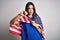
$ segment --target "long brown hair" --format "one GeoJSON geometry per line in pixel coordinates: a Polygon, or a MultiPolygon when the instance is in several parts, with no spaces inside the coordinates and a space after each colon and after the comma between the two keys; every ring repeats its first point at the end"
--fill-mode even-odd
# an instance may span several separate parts
{"type": "Polygon", "coordinates": [[[26,4],[25,11],[29,12],[28,11],[28,6],[31,5],[33,6],[33,11],[34,9],[33,14],[33,18],[35,18],[37,14],[36,15],[36,10],[34,4],[31,2],[29,2],[26,4]]]}

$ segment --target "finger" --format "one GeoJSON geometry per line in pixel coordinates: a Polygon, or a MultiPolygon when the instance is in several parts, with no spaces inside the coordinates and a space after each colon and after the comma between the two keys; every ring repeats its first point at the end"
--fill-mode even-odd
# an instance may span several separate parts
{"type": "Polygon", "coordinates": [[[22,11],[18,14],[22,16],[23,14],[24,16],[23,12],[24,11],[22,11]]]}
{"type": "Polygon", "coordinates": [[[25,11],[22,13],[25,15],[29,14],[25,11]]]}

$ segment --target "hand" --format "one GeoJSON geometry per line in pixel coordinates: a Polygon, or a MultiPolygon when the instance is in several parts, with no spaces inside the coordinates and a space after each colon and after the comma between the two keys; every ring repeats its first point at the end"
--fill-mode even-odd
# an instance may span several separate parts
{"type": "Polygon", "coordinates": [[[28,14],[26,11],[22,11],[10,21],[10,24],[15,24],[20,22],[16,22],[16,20],[17,20],[21,17],[19,16],[24,16],[28,14]]]}
{"type": "Polygon", "coordinates": [[[42,34],[43,40],[45,40],[45,34],[42,30],[42,34]]]}
{"type": "Polygon", "coordinates": [[[25,11],[21,11],[19,14],[19,15],[24,16],[25,14],[25,17],[28,13],[25,11]]]}
{"type": "Polygon", "coordinates": [[[17,21],[20,17],[21,16],[25,16],[27,19],[27,16],[25,15],[29,14],[25,11],[21,11],[19,15],[18,14],[14,23],[15,24],[19,24],[21,22],[17,21]]]}
{"type": "Polygon", "coordinates": [[[23,11],[23,14],[26,15],[28,14],[27,11],[23,11]]]}
{"type": "Polygon", "coordinates": [[[31,21],[31,23],[35,28],[36,26],[36,25],[35,21],[31,21]]]}
{"type": "Polygon", "coordinates": [[[34,22],[36,21],[31,21],[31,23],[34,27],[39,28],[38,26],[40,26],[36,23],[34,22]]]}
{"type": "Polygon", "coordinates": [[[31,21],[31,23],[39,32],[40,33],[42,34],[42,31],[38,24],[35,23],[35,21],[31,21]]]}

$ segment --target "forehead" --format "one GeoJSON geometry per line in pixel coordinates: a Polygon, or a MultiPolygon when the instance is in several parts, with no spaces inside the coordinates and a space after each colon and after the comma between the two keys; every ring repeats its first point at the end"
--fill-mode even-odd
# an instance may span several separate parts
{"type": "Polygon", "coordinates": [[[33,5],[29,5],[28,8],[33,8],[33,5]]]}

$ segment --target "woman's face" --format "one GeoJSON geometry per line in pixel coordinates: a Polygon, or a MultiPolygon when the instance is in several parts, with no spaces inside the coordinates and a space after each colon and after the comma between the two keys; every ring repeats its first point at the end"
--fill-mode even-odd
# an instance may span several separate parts
{"type": "Polygon", "coordinates": [[[33,15],[33,10],[34,12],[33,8],[32,4],[31,6],[30,4],[28,7],[28,13],[29,15],[33,15]]]}

